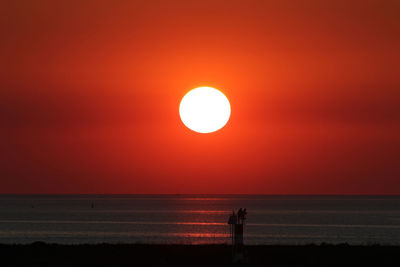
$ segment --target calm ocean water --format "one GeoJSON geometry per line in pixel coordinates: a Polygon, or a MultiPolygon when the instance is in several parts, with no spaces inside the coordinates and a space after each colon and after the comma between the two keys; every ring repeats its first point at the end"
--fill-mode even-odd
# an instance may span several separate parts
{"type": "Polygon", "coordinates": [[[245,233],[245,244],[302,244],[326,242],[331,243],[369,244],[374,243],[400,245],[400,196],[266,196],[244,195],[66,195],[57,196],[39,195],[34,196],[22,195],[18,196],[0,195],[0,243],[30,243],[36,241],[42,241],[54,243],[178,243],[191,244],[214,243],[229,243],[229,228],[227,224],[228,217],[234,208],[247,207],[248,217],[245,233]]]}

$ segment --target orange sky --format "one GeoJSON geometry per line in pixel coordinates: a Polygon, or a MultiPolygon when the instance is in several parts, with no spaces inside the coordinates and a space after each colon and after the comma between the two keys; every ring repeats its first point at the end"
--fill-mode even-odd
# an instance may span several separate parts
{"type": "Polygon", "coordinates": [[[0,15],[0,193],[243,193],[276,194],[400,194],[400,1],[183,1],[59,1],[55,0],[29,1],[2,1],[0,15]],[[192,132],[181,123],[178,111],[179,102],[187,91],[197,86],[211,86],[222,90],[230,100],[232,108],[231,118],[226,127],[215,133],[205,135],[192,132]]]}

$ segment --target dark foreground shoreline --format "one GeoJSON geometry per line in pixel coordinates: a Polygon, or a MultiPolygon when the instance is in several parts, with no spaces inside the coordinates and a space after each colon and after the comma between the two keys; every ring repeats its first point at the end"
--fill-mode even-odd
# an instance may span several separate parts
{"type": "MultiPolygon", "coordinates": [[[[39,242],[28,245],[0,245],[0,266],[91,266],[155,266],[165,265],[172,266],[231,266],[231,247],[227,245],[156,245],[134,244],[109,244],[87,245],[67,245],[47,244],[39,242]]],[[[318,245],[286,246],[274,245],[247,246],[248,262],[246,266],[370,266],[400,266],[400,246],[351,246],[344,244],[342,245],[318,245]]]]}

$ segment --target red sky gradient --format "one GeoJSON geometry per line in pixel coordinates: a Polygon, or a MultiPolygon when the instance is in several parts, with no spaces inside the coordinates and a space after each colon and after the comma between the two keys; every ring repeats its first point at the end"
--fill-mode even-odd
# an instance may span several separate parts
{"type": "Polygon", "coordinates": [[[27,1],[2,1],[0,15],[0,193],[211,193],[298,194],[400,194],[400,1],[392,1],[186,1],[59,1],[55,0],[27,1]],[[179,102],[187,91],[197,86],[211,86],[222,90],[230,100],[232,108],[231,119],[223,130],[210,134],[197,134],[181,124],[178,111],[179,102]]]}

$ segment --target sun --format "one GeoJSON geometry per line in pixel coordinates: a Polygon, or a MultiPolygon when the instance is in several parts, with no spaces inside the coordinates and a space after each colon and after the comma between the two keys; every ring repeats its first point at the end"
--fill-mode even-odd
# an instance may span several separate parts
{"type": "Polygon", "coordinates": [[[230,104],[228,98],[220,91],[211,87],[199,87],[189,91],[182,99],[179,108],[179,112],[182,122],[190,129],[196,132],[203,133],[209,133],[214,132],[224,127],[230,118],[231,110],[230,104]]]}

